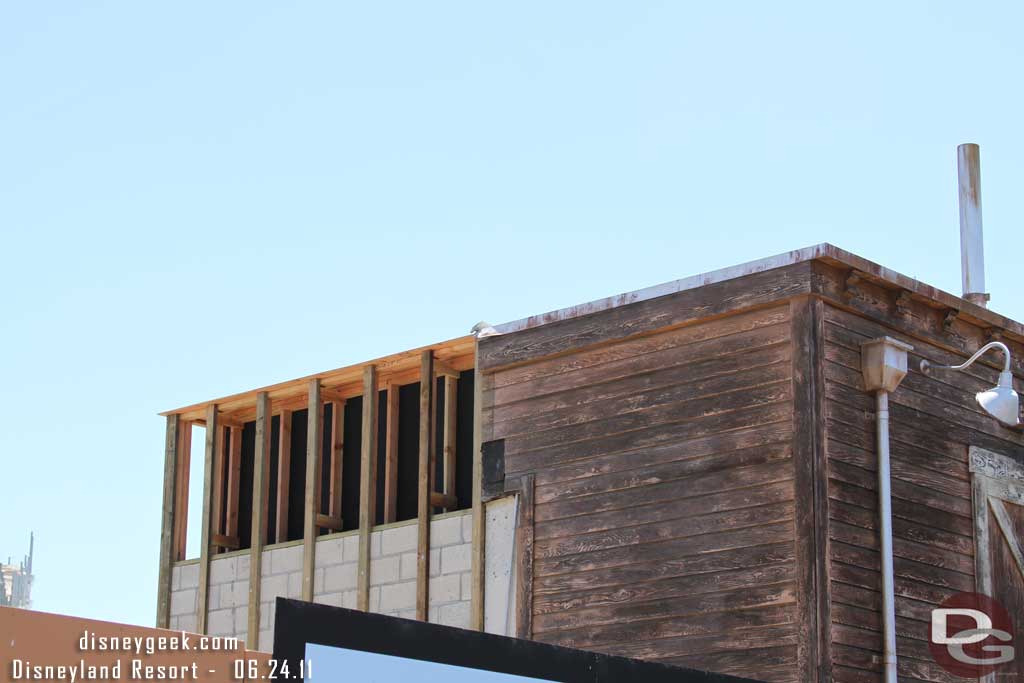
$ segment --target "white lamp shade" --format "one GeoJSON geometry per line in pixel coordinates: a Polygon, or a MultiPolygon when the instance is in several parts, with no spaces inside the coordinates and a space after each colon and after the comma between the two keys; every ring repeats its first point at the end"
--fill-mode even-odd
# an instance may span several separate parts
{"type": "Polygon", "coordinates": [[[976,399],[983,409],[1003,424],[1014,427],[1019,425],[1019,396],[1012,386],[1012,375],[1008,371],[1000,374],[998,385],[992,389],[976,394],[976,399]]]}

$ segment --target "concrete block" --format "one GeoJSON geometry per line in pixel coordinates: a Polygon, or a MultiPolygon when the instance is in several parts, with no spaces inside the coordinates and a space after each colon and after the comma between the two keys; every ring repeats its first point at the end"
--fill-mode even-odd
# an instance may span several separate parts
{"type": "Polygon", "coordinates": [[[394,615],[400,618],[412,620],[416,620],[416,612],[415,608],[410,610],[403,610],[394,615]]]}
{"type": "Polygon", "coordinates": [[[181,569],[178,567],[172,567],[171,572],[171,590],[174,591],[181,589],[181,569]]]}
{"type": "Polygon", "coordinates": [[[271,572],[273,574],[289,573],[302,570],[303,549],[301,545],[283,548],[279,548],[272,551],[271,572]]]}
{"type": "Polygon", "coordinates": [[[270,576],[262,578],[261,593],[261,600],[272,603],[278,597],[288,597],[288,574],[270,576]]]}
{"type": "Polygon", "coordinates": [[[461,595],[462,600],[471,600],[472,594],[472,579],[471,581],[472,573],[470,572],[461,573],[461,582],[462,586],[461,595]]]}
{"type": "Polygon", "coordinates": [[[462,538],[464,542],[471,543],[473,539],[473,516],[471,512],[462,516],[462,538]]]}
{"type": "Polygon", "coordinates": [[[402,580],[415,579],[417,574],[417,556],[416,552],[401,554],[400,563],[400,579],[402,580]]]}
{"type": "Polygon", "coordinates": [[[441,572],[440,555],[440,548],[431,548],[429,554],[429,577],[439,576],[441,572]]]}
{"type": "Polygon", "coordinates": [[[353,589],[357,587],[358,581],[358,565],[354,562],[346,563],[325,568],[324,573],[324,581],[323,590],[326,592],[335,592],[353,589]]]}
{"type": "Polygon", "coordinates": [[[486,508],[485,562],[484,571],[485,585],[484,598],[485,632],[503,635],[511,635],[509,619],[510,610],[509,597],[514,585],[513,573],[515,537],[515,499],[511,496],[487,503],[486,508]]]}
{"type": "Polygon", "coordinates": [[[435,605],[460,600],[461,596],[461,579],[459,574],[451,574],[429,579],[428,586],[429,605],[435,605]]]}
{"type": "Polygon", "coordinates": [[[244,637],[247,632],[248,620],[248,611],[247,607],[237,607],[234,611],[234,633],[240,637],[244,637]]]}
{"type": "Polygon", "coordinates": [[[208,632],[212,635],[230,635],[234,633],[234,617],[232,609],[218,609],[210,612],[208,616],[208,632]]]}
{"type": "Polygon", "coordinates": [[[376,559],[372,559],[370,563],[370,579],[371,585],[379,585],[392,583],[398,581],[400,576],[400,557],[396,556],[389,556],[376,559]]]}
{"type": "Polygon", "coordinates": [[[269,653],[272,652],[273,646],[273,633],[269,630],[261,630],[258,640],[258,651],[265,653],[269,653]]]}
{"type": "Polygon", "coordinates": [[[462,628],[468,628],[470,624],[470,606],[468,602],[460,602],[443,605],[439,607],[439,612],[438,623],[447,626],[462,628]]]}
{"type": "Polygon", "coordinates": [[[276,620],[275,615],[275,603],[267,603],[262,605],[261,606],[261,615],[265,613],[267,615],[266,624],[266,628],[272,631],[274,630],[276,620]]]}
{"type": "Polygon", "coordinates": [[[316,544],[315,557],[315,567],[322,567],[336,564],[340,564],[343,560],[342,545],[343,547],[343,539],[339,538],[331,538],[333,539],[318,540],[316,544]]]}
{"type": "Polygon", "coordinates": [[[207,596],[207,610],[213,610],[220,608],[220,585],[212,585],[208,587],[207,596]]]}
{"type": "Polygon", "coordinates": [[[320,604],[342,607],[343,595],[340,591],[333,593],[328,593],[321,595],[314,596],[314,602],[320,604]]]}
{"type": "Polygon", "coordinates": [[[462,541],[461,519],[458,517],[449,517],[442,519],[431,521],[430,537],[430,543],[432,547],[442,547],[463,542],[462,541]]]}
{"type": "Polygon", "coordinates": [[[376,558],[381,556],[381,543],[382,531],[370,532],[370,558],[376,558]]]}
{"type": "Polygon", "coordinates": [[[170,614],[177,616],[188,614],[195,614],[197,607],[197,591],[194,589],[188,589],[171,593],[170,608],[170,614]]]}
{"type": "Polygon", "coordinates": [[[272,574],[271,560],[272,560],[273,551],[269,550],[264,550],[261,554],[261,577],[265,577],[272,574]]]}
{"type": "Polygon", "coordinates": [[[197,619],[195,613],[187,615],[182,615],[178,617],[178,630],[194,633],[197,631],[197,619]]]}
{"type": "Polygon", "coordinates": [[[198,563],[191,563],[193,564],[184,565],[179,568],[180,572],[180,586],[182,589],[193,588],[197,588],[199,583],[199,567],[198,563]]]}
{"type": "Polygon", "coordinates": [[[438,623],[439,613],[439,609],[437,606],[428,608],[428,623],[438,623]]]}
{"type": "Polygon", "coordinates": [[[342,538],[342,560],[345,562],[354,562],[358,561],[359,547],[359,540],[358,535],[353,534],[342,538]]]}
{"type": "Polygon", "coordinates": [[[357,606],[357,591],[353,590],[345,591],[342,595],[342,607],[350,609],[355,609],[357,606]]]}
{"type": "Polygon", "coordinates": [[[220,586],[220,601],[219,606],[223,608],[245,606],[248,602],[248,580],[244,580],[220,586]]]}
{"type": "Polygon", "coordinates": [[[210,563],[210,572],[209,574],[210,584],[213,585],[230,582],[235,579],[236,561],[237,557],[231,557],[227,558],[220,558],[212,559],[210,563]]]}
{"type": "Polygon", "coordinates": [[[442,574],[447,574],[467,571],[471,569],[471,548],[470,544],[461,544],[441,548],[441,570],[442,574]]]}
{"type": "Polygon", "coordinates": [[[380,612],[380,602],[381,588],[378,586],[371,586],[369,593],[369,611],[374,612],[380,612]]]}
{"type": "Polygon", "coordinates": [[[418,541],[417,526],[415,523],[411,523],[396,527],[383,530],[381,534],[381,552],[383,556],[393,555],[416,550],[418,541]]]}
{"type": "Polygon", "coordinates": [[[301,598],[302,594],[302,572],[294,572],[287,575],[288,579],[287,597],[295,599],[301,598]]]}
{"type": "Polygon", "coordinates": [[[314,571],[314,584],[313,582],[314,595],[324,592],[324,582],[325,572],[324,568],[316,568],[314,571]]]}
{"type": "Polygon", "coordinates": [[[395,612],[401,610],[415,609],[416,601],[416,584],[414,580],[409,582],[398,583],[380,587],[380,603],[379,607],[381,612],[395,612]]]}
{"type": "Polygon", "coordinates": [[[246,554],[235,557],[235,580],[248,579],[250,572],[250,568],[251,558],[249,554],[246,554]]]}

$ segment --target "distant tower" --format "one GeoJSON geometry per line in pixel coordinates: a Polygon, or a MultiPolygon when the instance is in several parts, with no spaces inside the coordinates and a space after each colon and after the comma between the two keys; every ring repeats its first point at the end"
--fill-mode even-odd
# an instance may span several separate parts
{"type": "Polygon", "coordinates": [[[25,556],[19,565],[12,564],[8,558],[8,564],[0,564],[0,606],[6,606],[22,608],[29,608],[31,604],[31,590],[33,579],[32,570],[34,550],[34,534],[30,533],[30,543],[29,554],[25,556]]]}

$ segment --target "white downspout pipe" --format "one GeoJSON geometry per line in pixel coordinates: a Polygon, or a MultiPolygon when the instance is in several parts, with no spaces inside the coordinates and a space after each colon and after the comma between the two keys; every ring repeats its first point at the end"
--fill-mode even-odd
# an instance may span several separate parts
{"type": "Polygon", "coordinates": [[[876,393],[876,430],[878,467],[879,529],[880,539],[882,591],[882,614],[884,642],[883,665],[885,683],[897,683],[898,667],[896,640],[893,547],[890,448],[889,436],[890,425],[888,395],[897,388],[907,372],[907,352],[912,350],[912,346],[888,337],[882,337],[862,344],[862,371],[866,390],[876,393]]]}
{"type": "Polygon", "coordinates": [[[878,464],[878,491],[879,503],[883,625],[884,641],[884,667],[886,683],[897,683],[897,670],[893,548],[891,500],[891,477],[889,431],[888,391],[878,390],[876,394],[876,417],[878,464]]]}

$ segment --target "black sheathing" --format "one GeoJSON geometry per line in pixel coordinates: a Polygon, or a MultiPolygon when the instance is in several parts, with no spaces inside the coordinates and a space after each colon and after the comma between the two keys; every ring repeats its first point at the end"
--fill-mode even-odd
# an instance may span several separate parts
{"type": "MultiPolygon", "coordinates": [[[[332,454],[332,437],[333,405],[329,402],[324,404],[323,411],[322,434],[320,460],[321,468],[319,506],[318,511],[322,514],[328,514],[330,502],[330,479],[332,454]]],[[[319,536],[334,532],[329,529],[319,529],[319,536]]]]}
{"type": "Polygon", "coordinates": [[[399,387],[399,420],[397,501],[396,520],[401,521],[417,518],[418,513],[417,503],[418,491],[418,476],[419,402],[420,384],[418,382],[399,387]]]}
{"type": "Polygon", "coordinates": [[[266,537],[268,545],[278,542],[273,531],[276,527],[276,523],[278,472],[279,444],[280,434],[280,415],[274,415],[271,421],[271,450],[268,477],[268,500],[266,537]]]}
{"type": "Polygon", "coordinates": [[[363,398],[359,396],[348,399],[345,404],[344,435],[342,503],[343,526],[345,531],[359,528],[361,434],[362,406],[363,398]]]}
{"type": "Polygon", "coordinates": [[[307,427],[308,409],[303,409],[292,412],[292,422],[289,484],[288,515],[288,538],[282,540],[297,540],[303,538],[305,489],[307,427]]]}
{"type": "Polygon", "coordinates": [[[242,430],[239,501],[238,520],[238,530],[240,549],[247,549],[251,547],[251,537],[255,444],[255,420],[245,424],[242,430]]]}
{"type": "Polygon", "coordinates": [[[473,460],[472,454],[473,450],[474,385],[475,375],[474,370],[467,370],[460,373],[457,388],[457,424],[456,447],[456,493],[458,500],[458,509],[467,509],[472,506],[473,460]]]}
{"type": "Polygon", "coordinates": [[[377,456],[376,460],[377,468],[375,484],[375,508],[374,512],[375,518],[373,524],[384,523],[384,496],[385,480],[387,423],[386,417],[387,405],[387,391],[378,391],[377,422],[377,456]]]}
{"type": "MultiPolygon", "coordinates": [[[[444,487],[444,457],[443,452],[444,430],[445,383],[443,377],[437,377],[434,395],[434,470],[430,491],[441,492],[444,487]]],[[[442,508],[434,507],[433,514],[441,513],[442,508]]]]}

